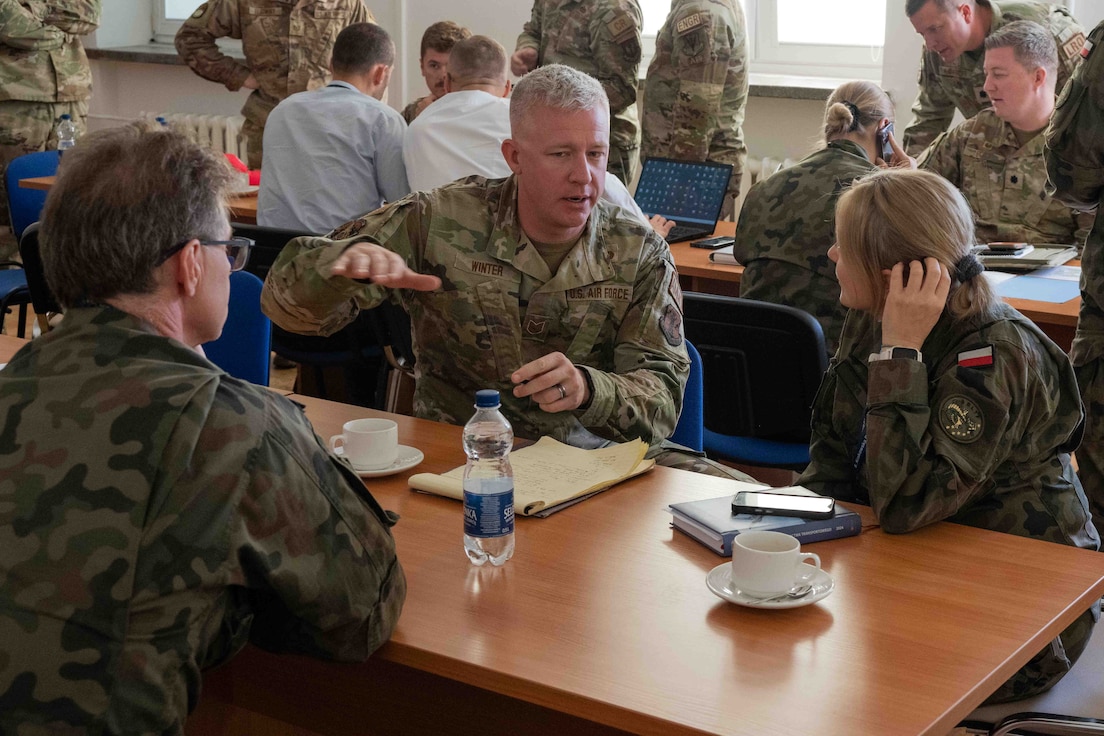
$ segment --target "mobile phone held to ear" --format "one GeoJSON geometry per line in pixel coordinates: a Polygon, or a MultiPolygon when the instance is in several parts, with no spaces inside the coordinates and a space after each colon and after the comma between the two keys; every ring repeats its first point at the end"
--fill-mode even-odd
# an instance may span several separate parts
{"type": "Polygon", "coordinates": [[[730,245],[734,244],[734,238],[730,236],[718,236],[691,242],[691,247],[701,248],[705,249],[714,250],[730,245]]]}
{"type": "Polygon", "coordinates": [[[826,519],[833,517],[835,500],[831,497],[799,495],[765,491],[740,491],[735,496],[731,504],[732,514],[775,515],[814,519],[826,519]]]}
{"type": "Polygon", "coordinates": [[[892,146],[889,141],[889,136],[894,130],[894,124],[890,121],[884,127],[877,131],[876,135],[878,147],[882,160],[888,163],[892,160],[894,153],[892,146]]]}

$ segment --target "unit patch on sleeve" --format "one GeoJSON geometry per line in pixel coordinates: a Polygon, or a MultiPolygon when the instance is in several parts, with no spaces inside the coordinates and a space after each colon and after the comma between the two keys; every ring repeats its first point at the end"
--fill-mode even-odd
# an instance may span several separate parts
{"type": "Polygon", "coordinates": [[[965,444],[972,443],[981,437],[984,426],[984,417],[978,406],[971,400],[963,396],[952,396],[944,401],[939,411],[938,420],[942,428],[953,440],[965,444]]]}

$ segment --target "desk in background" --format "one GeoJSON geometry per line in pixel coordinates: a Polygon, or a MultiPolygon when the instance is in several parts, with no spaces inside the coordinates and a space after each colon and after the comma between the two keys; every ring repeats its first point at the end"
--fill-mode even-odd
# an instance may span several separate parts
{"type": "MultiPolygon", "coordinates": [[[[231,218],[235,221],[250,224],[256,224],[257,202],[257,194],[253,193],[240,196],[234,196],[229,199],[228,204],[231,214],[231,218]]],[[[49,191],[56,179],[56,175],[43,177],[28,178],[19,180],[19,186],[23,188],[49,191]]]]}
{"type": "MultiPolygon", "coordinates": [[[[667,504],[731,493],[730,481],[660,467],[547,519],[518,518],[516,557],[500,569],[471,567],[461,548],[461,507],[456,501],[410,492],[405,481],[411,472],[442,472],[462,463],[461,428],[398,415],[400,442],[423,450],[427,459],[414,471],[366,481],[377,500],[403,517],[393,531],[410,590],[394,637],[365,664],[341,665],[267,654],[252,647],[205,678],[204,695],[321,733],[578,734],[642,733],[823,734],[887,733],[943,735],[1104,592],[1104,554],[946,523],[896,537],[871,529],[856,537],[817,543],[814,548],[837,583],[836,591],[817,605],[785,611],[752,610],[725,603],[708,592],[704,576],[724,559],[670,528],[667,504]]],[[[344,421],[380,412],[295,395],[322,437],[338,433],[344,421]]],[[[201,701],[196,727],[209,728],[201,701]]]]}
{"type": "MultiPolygon", "coordinates": [[[[709,260],[709,250],[692,247],[688,241],[670,245],[675,264],[680,276],[681,285],[684,290],[732,296],[739,296],[739,285],[744,269],[741,265],[716,264],[709,260]]],[[[1069,351],[1077,324],[1081,298],[1077,297],[1061,304],[1023,299],[1006,298],[1005,301],[1038,325],[1049,337],[1065,351],[1069,351]]],[[[732,236],[735,232],[735,222],[719,221],[714,234],[732,236]]],[[[1073,261],[1068,265],[1079,266],[1081,261],[1073,261]]]]}

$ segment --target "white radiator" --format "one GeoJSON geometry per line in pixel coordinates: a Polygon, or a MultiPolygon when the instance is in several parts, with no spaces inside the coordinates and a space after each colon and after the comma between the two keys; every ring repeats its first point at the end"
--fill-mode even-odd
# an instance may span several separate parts
{"type": "Polygon", "coordinates": [[[178,131],[199,144],[217,151],[234,154],[244,161],[246,160],[247,148],[245,140],[238,138],[244,119],[241,115],[227,116],[200,114],[174,113],[157,114],[153,113],[143,113],[142,117],[152,119],[163,116],[171,128],[178,131]]]}

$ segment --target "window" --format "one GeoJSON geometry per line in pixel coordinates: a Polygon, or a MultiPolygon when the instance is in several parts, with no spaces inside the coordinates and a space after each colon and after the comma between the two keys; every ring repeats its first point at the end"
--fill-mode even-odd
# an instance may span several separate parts
{"type": "MultiPolygon", "coordinates": [[[[173,44],[175,35],[183,21],[190,17],[205,0],[154,0],[153,5],[153,37],[154,42],[173,44]]],[[[239,40],[227,38],[220,38],[215,40],[220,49],[229,53],[241,53],[241,45],[239,40]]]]}
{"type": "MultiPolygon", "coordinates": [[[[752,72],[796,75],[880,78],[886,13],[886,0],[850,0],[845,4],[813,0],[740,0],[747,18],[752,72]]],[[[644,18],[645,49],[649,60],[654,47],[654,38],[671,8],[669,0],[640,0],[644,18]]]]}

